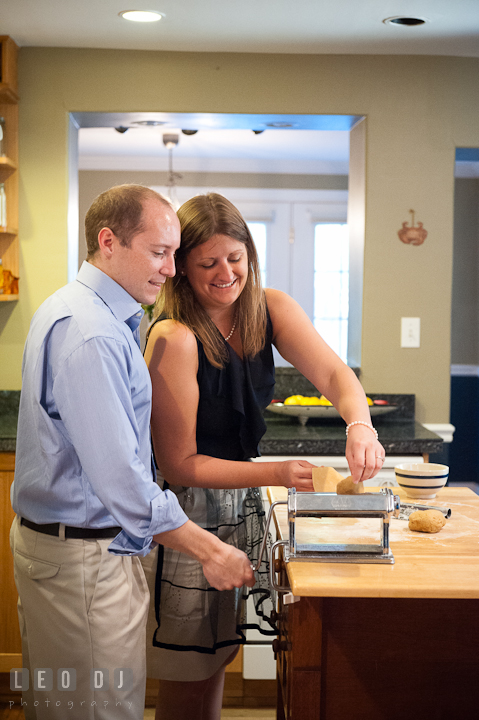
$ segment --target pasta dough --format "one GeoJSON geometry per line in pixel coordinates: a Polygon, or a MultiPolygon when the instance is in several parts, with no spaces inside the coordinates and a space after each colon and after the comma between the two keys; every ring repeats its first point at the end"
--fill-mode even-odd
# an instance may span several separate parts
{"type": "Polygon", "coordinates": [[[344,479],[342,475],[332,468],[323,466],[319,467],[314,467],[312,473],[312,478],[314,490],[316,492],[336,492],[336,487],[339,481],[344,479]]]}
{"type": "Polygon", "coordinates": [[[343,479],[337,484],[336,491],[337,495],[345,494],[350,495],[354,495],[364,493],[364,489],[363,482],[354,483],[351,475],[343,479]]]}
{"type": "Polygon", "coordinates": [[[409,529],[415,531],[430,533],[438,533],[446,523],[446,519],[443,513],[437,510],[419,510],[412,513],[409,517],[409,529]]]}

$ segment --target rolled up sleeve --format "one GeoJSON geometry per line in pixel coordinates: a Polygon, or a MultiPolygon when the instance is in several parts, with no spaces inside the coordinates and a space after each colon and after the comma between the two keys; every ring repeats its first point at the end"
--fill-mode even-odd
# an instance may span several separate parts
{"type": "Polygon", "coordinates": [[[81,469],[82,487],[86,507],[94,517],[95,503],[103,505],[123,531],[110,544],[110,553],[128,555],[146,555],[153,546],[153,535],[181,527],[188,520],[174,494],[160,489],[153,478],[149,429],[151,386],[146,365],[132,354],[132,348],[114,338],[95,337],[80,346],[56,367],[53,382],[53,396],[66,433],[65,442],[73,445],[81,469]]]}

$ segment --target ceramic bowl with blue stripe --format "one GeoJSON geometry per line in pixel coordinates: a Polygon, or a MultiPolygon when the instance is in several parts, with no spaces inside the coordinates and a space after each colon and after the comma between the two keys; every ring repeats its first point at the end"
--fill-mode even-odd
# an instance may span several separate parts
{"type": "Polygon", "coordinates": [[[398,485],[404,489],[409,497],[425,499],[428,498],[434,498],[439,491],[443,488],[447,481],[449,472],[449,467],[445,465],[434,463],[404,463],[395,466],[395,474],[398,485]]]}

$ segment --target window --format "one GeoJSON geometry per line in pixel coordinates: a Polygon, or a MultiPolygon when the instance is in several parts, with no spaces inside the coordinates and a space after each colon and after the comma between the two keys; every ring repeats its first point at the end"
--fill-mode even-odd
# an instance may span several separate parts
{"type": "MultiPolygon", "coordinates": [[[[347,355],[349,288],[349,261],[347,223],[347,190],[266,189],[262,188],[214,188],[208,187],[208,191],[218,192],[234,203],[247,222],[258,252],[263,286],[285,291],[300,304],[325,340],[346,363],[347,355]]],[[[206,191],[203,187],[178,187],[179,202],[206,191]]],[[[275,364],[281,366],[289,364],[274,350],[275,364]]]]}
{"type": "Polygon", "coordinates": [[[348,226],[344,223],[316,223],[314,233],[314,325],[323,338],[343,360],[347,362],[347,350],[349,299],[349,245],[348,226]]]}
{"type": "Polygon", "coordinates": [[[251,233],[257,252],[260,266],[262,287],[266,287],[266,258],[267,236],[267,227],[265,222],[246,222],[251,233]]]}

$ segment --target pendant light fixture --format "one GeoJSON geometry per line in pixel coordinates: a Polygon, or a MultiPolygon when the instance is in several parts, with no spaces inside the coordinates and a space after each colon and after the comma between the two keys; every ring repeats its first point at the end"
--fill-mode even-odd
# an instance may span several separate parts
{"type": "Polygon", "coordinates": [[[178,145],[179,139],[179,134],[175,133],[163,133],[163,142],[168,150],[169,156],[169,166],[166,185],[168,189],[167,196],[176,211],[180,205],[177,195],[177,188],[176,184],[178,180],[182,178],[182,175],[173,171],[173,149],[178,145]]]}

